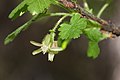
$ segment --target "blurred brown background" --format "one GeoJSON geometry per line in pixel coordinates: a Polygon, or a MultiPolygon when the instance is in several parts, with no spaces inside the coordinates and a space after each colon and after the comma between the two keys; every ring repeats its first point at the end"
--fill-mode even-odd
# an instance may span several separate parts
{"type": "MultiPolygon", "coordinates": [[[[32,56],[31,52],[37,47],[32,46],[28,41],[33,40],[41,42],[42,38],[47,34],[49,29],[51,29],[54,24],[57,20],[59,18],[48,18],[41,22],[37,22],[32,25],[29,29],[24,32],[21,33],[13,42],[8,45],[4,46],[3,42],[6,36],[18,27],[24,23],[31,17],[27,15],[27,14],[22,17],[21,17],[14,21],[11,21],[11,20],[7,18],[12,9],[16,7],[21,1],[22,0],[0,0],[0,80],[120,80],[119,76],[120,74],[119,64],[120,64],[119,59],[120,61],[120,49],[119,51],[120,43],[119,38],[115,39],[105,40],[100,43],[101,53],[99,57],[95,60],[91,60],[93,59],[87,57],[86,54],[87,46],[87,40],[83,35],[80,39],[74,40],[70,43],[69,47],[64,51],[55,56],[54,62],[51,62],[53,63],[47,61],[47,55],[43,55],[41,54],[34,56],[32,56]]],[[[113,0],[113,1],[102,17],[103,18],[107,20],[111,20],[118,25],[119,25],[120,15],[119,5],[120,1],[118,0],[113,0]]],[[[88,0],[89,4],[91,4],[91,7],[94,7],[95,11],[99,10],[100,6],[104,4],[104,0],[88,0]]]]}

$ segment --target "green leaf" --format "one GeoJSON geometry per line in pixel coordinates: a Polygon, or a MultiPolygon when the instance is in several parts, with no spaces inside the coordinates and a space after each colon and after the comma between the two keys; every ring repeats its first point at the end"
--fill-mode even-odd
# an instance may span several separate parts
{"type": "Polygon", "coordinates": [[[92,57],[93,59],[97,58],[100,52],[99,45],[98,47],[98,42],[90,41],[89,40],[89,44],[87,54],[88,57],[92,57]]]}
{"type": "Polygon", "coordinates": [[[39,18],[44,16],[44,14],[40,13],[40,14],[33,16],[30,20],[20,27],[14,31],[6,37],[4,43],[5,45],[13,41],[17,36],[20,32],[26,30],[33,22],[39,18]]]}
{"type": "Polygon", "coordinates": [[[78,13],[74,13],[70,21],[71,24],[75,24],[78,20],[79,22],[80,16],[80,14],[78,13]]]}
{"type": "Polygon", "coordinates": [[[47,10],[50,6],[50,4],[55,4],[55,1],[58,1],[56,0],[25,0],[23,1],[10,13],[9,18],[15,19],[19,16],[20,16],[26,12],[27,11],[28,11],[33,15],[41,13],[43,13],[46,8],[47,10]]]}
{"type": "Polygon", "coordinates": [[[49,9],[48,8],[52,2],[51,0],[26,0],[28,5],[30,5],[28,7],[28,11],[30,11],[30,13],[34,15],[37,14],[42,13],[45,9],[49,9]]]}
{"type": "Polygon", "coordinates": [[[11,42],[15,39],[17,35],[27,27],[30,25],[30,22],[25,23],[23,26],[22,26],[17,29],[6,37],[4,43],[5,45],[11,42]]]}
{"type": "Polygon", "coordinates": [[[80,34],[82,34],[82,32],[79,28],[79,27],[74,28],[74,27],[68,24],[65,24],[65,23],[59,26],[61,26],[59,29],[60,32],[61,30],[60,34],[59,32],[60,38],[64,39],[68,39],[75,38],[73,39],[80,37],[80,34]]]}
{"type": "Polygon", "coordinates": [[[61,39],[72,39],[73,38],[74,39],[80,37],[80,34],[82,34],[82,30],[86,28],[87,24],[87,23],[85,18],[80,18],[80,16],[77,12],[75,15],[73,15],[71,19],[69,24],[65,23],[61,24],[59,29],[58,30],[60,31],[59,35],[61,39]]]}
{"type": "Polygon", "coordinates": [[[100,31],[100,28],[88,28],[84,30],[85,33],[89,39],[90,40],[96,42],[98,42],[102,40],[103,39],[103,35],[100,31]]]}
{"type": "Polygon", "coordinates": [[[97,58],[100,52],[99,46],[98,45],[99,41],[103,40],[105,37],[100,31],[100,28],[93,27],[95,28],[88,28],[84,30],[84,32],[88,38],[89,40],[89,44],[87,54],[88,57],[92,57],[93,59],[97,58]]]}
{"type": "Polygon", "coordinates": [[[91,20],[87,20],[87,28],[91,28],[96,27],[97,28],[101,28],[101,26],[98,22],[91,20]]]}
{"type": "Polygon", "coordinates": [[[84,34],[85,33],[89,40],[89,45],[88,49],[87,54],[88,57],[92,57],[93,59],[97,58],[100,52],[100,50],[98,44],[100,41],[106,38],[100,31],[100,28],[93,27],[95,28],[88,28],[84,30],[84,34]]]}
{"type": "Polygon", "coordinates": [[[81,30],[86,28],[87,24],[87,19],[83,18],[81,18],[79,13],[75,13],[71,19],[70,21],[70,25],[75,27],[79,27],[80,30],[81,28],[81,30]]]}
{"type": "Polygon", "coordinates": [[[28,4],[27,6],[25,1],[24,1],[22,2],[9,14],[9,18],[14,19],[15,19],[19,16],[20,16],[27,11],[28,4]]]}

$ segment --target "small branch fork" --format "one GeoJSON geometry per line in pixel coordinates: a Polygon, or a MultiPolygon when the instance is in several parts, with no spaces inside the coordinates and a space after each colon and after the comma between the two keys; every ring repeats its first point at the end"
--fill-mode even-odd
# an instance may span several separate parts
{"type": "Polygon", "coordinates": [[[66,6],[66,8],[74,10],[79,13],[84,17],[88,19],[90,19],[94,21],[96,21],[102,26],[101,30],[112,34],[112,37],[116,37],[120,36],[120,27],[118,27],[110,21],[106,21],[102,19],[95,16],[84,9],[79,5],[70,1],[64,0],[59,0],[62,4],[62,6],[63,4],[65,8],[66,6]]]}

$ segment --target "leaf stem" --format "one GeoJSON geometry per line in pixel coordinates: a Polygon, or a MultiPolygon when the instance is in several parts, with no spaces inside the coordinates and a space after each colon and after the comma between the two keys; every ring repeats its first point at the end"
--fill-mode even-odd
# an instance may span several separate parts
{"type": "Polygon", "coordinates": [[[52,16],[63,16],[67,15],[68,16],[72,16],[72,14],[68,13],[51,13],[47,15],[52,16]]]}
{"type": "Polygon", "coordinates": [[[109,5],[109,3],[106,3],[101,9],[98,13],[97,17],[100,18],[102,14],[109,5]]]}
{"type": "Polygon", "coordinates": [[[63,13],[50,13],[44,14],[38,18],[50,16],[52,17],[57,16],[62,16],[67,15],[72,16],[72,14],[70,13],[65,13],[61,12],[63,13]]]}
{"type": "Polygon", "coordinates": [[[55,32],[60,23],[67,17],[70,15],[67,14],[65,15],[59,19],[55,26],[55,27],[51,30],[55,32]]]}

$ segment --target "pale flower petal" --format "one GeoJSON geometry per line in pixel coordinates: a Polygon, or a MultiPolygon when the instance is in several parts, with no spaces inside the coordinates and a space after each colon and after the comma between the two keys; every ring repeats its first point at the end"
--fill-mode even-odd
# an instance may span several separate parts
{"type": "Polygon", "coordinates": [[[50,48],[51,51],[62,51],[64,50],[60,47],[55,47],[57,48],[50,48]]]}
{"type": "Polygon", "coordinates": [[[51,61],[52,62],[54,58],[55,54],[51,53],[49,53],[48,56],[48,61],[51,61]]]}
{"type": "Polygon", "coordinates": [[[31,41],[29,42],[35,46],[41,47],[43,45],[39,43],[34,41],[31,41]]]}
{"type": "Polygon", "coordinates": [[[45,45],[44,44],[41,48],[44,55],[47,51],[48,51],[49,47],[45,45]]]}
{"type": "Polygon", "coordinates": [[[42,52],[41,48],[38,49],[32,52],[33,55],[40,54],[38,53],[42,52]]]}

